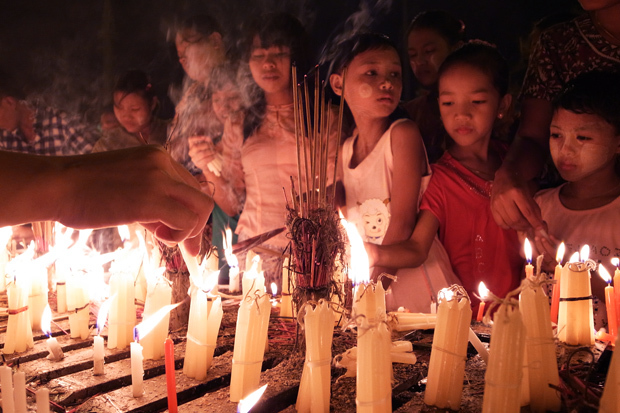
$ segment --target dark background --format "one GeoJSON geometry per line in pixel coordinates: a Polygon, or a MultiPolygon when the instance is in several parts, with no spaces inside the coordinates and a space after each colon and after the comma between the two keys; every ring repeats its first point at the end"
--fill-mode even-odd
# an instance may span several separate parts
{"type": "MultiPolygon", "coordinates": [[[[282,0],[60,0],[32,1],[0,0],[0,67],[16,73],[18,79],[27,85],[29,91],[43,97],[50,104],[96,121],[103,104],[109,101],[110,89],[117,75],[130,68],[140,68],[150,74],[156,89],[163,99],[180,84],[183,72],[178,63],[169,32],[175,23],[194,13],[205,12],[214,15],[226,29],[231,44],[238,38],[238,27],[249,17],[267,11],[287,11],[299,17],[310,33],[316,53],[333,33],[341,31],[347,20],[347,26],[364,27],[387,34],[403,48],[403,36],[410,21],[419,11],[442,9],[465,21],[467,38],[480,38],[496,44],[515,68],[522,64],[519,45],[525,39],[536,21],[550,14],[581,10],[576,0],[282,0]]],[[[411,97],[415,86],[406,62],[404,100],[411,97]]],[[[172,110],[172,103],[164,106],[167,111],[172,110]]]]}

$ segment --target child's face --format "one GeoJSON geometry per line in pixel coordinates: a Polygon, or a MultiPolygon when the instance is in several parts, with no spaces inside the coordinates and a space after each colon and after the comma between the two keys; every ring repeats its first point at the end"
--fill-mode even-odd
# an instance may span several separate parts
{"type": "Polygon", "coordinates": [[[219,55],[213,39],[203,37],[198,33],[193,30],[186,30],[176,35],[175,43],[180,63],[188,76],[193,80],[202,82],[207,79],[211,69],[216,65],[220,63],[219,55]]]}
{"type": "Polygon", "coordinates": [[[495,88],[489,76],[476,68],[466,64],[459,64],[452,67],[442,74],[439,80],[439,105],[441,117],[446,130],[453,140],[460,146],[467,146],[481,142],[486,139],[490,139],[495,121],[500,113],[505,113],[510,103],[509,95],[501,97],[495,88]]]}
{"type": "Polygon", "coordinates": [[[249,61],[250,70],[253,78],[257,85],[267,94],[279,93],[290,90],[291,74],[291,61],[290,48],[286,46],[271,46],[268,48],[262,48],[260,39],[257,35],[254,39],[253,46],[249,61]]]}
{"type": "Polygon", "coordinates": [[[429,87],[435,84],[438,79],[438,71],[440,66],[452,49],[446,40],[434,30],[421,28],[412,30],[408,37],[408,53],[410,66],[417,80],[425,87],[429,87]]]}
{"type": "Polygon", "coordinates": [[[104,131],[111,130],[119,126],[120,125],[114,113],[115,112],[105,112],[100,115],[101,130],[104,131]]]}
{"type": "Polygon", "coordinates": [[[124,92],[114,92],[113,96],[114,104],[114,113],[120,124],[130,133],[138,133],[144,130],[150,123],[155,102],[151,104],[143,97],[136,93],[125,94],[124,92]]]}
{"type": "Polygon", "coordinates": [[[213,93],[212,98],[212,103],[213,111],[220,122],[223,123],[230,117],[234,118],[241,111],[242,105],[240,93],[232,84],[227,84],[221,89],[213,93]]]}
{"type": "Polygon", "coordinates": [[[577,182],[585,178],[596,178],[596,176],[605,174],[614,169],[616,154],[620,152],[620,135],[616,132],[614,127],[597,115],[589,114],[579,114],[560,108],[553,116],[550,128],[550,150],[554,163],[563,179],[570,182],[577,182]]]}
{"type": "Polygon", "coordinates": [[[402,90],[402,70],[399,56],[394,48],[380,49],[368,50],[355,56],[348,66],[345,83],[345,99],[355,118],[362,116],[372,118],[384,118],[394,112],[399,102],[402,90]]]}

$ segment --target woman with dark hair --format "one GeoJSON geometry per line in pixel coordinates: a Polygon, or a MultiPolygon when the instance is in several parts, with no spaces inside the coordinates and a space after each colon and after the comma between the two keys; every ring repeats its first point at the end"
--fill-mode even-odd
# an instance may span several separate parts
{"type": "Polygon", "coordinates": [[[99,152],[149,144],[155,144],[164,145],[167,137],[167,126],[168,122],[157,117],[158,99],[155,94],[153,86],[145,72],[138,70],[130,70],[118,79],[113,91],[113,108],[114,114],[120,125],[105,131],[94,147],[92,152],[99,152]]]}

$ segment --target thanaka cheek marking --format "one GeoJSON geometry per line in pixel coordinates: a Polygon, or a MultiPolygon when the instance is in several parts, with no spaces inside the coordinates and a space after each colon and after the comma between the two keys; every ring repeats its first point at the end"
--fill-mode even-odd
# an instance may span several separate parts
{"type": "Polygon", "coordinates": [[[369,98],[372,94],[372,88],[370,85],[364,84],[365,85],[361,85],[358,90],[358,93],[361,98],[369,98]]]}

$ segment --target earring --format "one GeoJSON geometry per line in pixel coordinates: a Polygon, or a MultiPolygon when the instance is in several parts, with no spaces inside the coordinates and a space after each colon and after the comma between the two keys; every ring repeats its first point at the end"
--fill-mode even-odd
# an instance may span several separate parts
{"type": "Polygon", "coordinates": [[[502,119],[503,118],[503,114],[501,113],[500,113],[497,115],[498,119],[502,119]]]}

